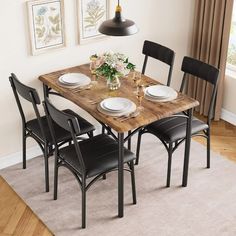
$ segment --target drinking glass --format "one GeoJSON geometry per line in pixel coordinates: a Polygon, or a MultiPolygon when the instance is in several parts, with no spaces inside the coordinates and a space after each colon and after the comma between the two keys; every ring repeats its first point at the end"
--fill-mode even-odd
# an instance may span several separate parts
{"type": "Polygon", "coordinates": [[[90,70],[92,77],[91,85],[92,83],[92,85],[96,85],[98,82],[96,81],[97,77],[96,70],[96,59],[95,57],[91,57],[90,60],[90,70]]]}
{"type": "Polygon", "coordinates": [[[134,83],[134,87],[135,89],[134,93],[136,93],[137,87],[140,83],[141,85],[142,80],[142,76],[141,72],[133,71],[131,75],[131,77],[134,83]]]}
{"type": "Polygon", "coordinates": [[[142,100],[144,96],[144,87],[145,89],[144,84],[143,86],[140,82],[137,86],[136,91],[136,96],[138,100],[138,105],[137,110],[141,111],[145,108],[142,106],[142,100]]]}

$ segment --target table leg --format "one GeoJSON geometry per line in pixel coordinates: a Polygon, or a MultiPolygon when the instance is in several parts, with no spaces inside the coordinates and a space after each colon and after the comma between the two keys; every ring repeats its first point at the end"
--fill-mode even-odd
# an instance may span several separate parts
{"type": "Polygon", "coordinates": [[[185,187],[187,186],[188,177],[189,159],[190,151],[191,139],[192,121],[192,116],[193,110],[192,108],[187,111],[188,119],[187,117],[186,134],[185,147],[184,162],[183,173],[182,186],[185,187]]]}
{"type": "Polygon", "coordinates": [[[123,170],[123,166],[124,148],[124,133],[118,133],[118,138],[119,150],[118,167],[118,215],[119,217],[123,217],[124,213],[124,183],[123,170]]]}
{"type": "Polygon", "coordinates": [[[43,88],[44,98],[48,98],[49,96],[49,89],[47,85],[43,84],[43,88]]]}

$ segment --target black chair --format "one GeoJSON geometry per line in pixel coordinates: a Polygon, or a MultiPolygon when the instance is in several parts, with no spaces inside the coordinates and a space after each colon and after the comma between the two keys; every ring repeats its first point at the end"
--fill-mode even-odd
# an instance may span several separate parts
{"type": "Polygon", "coordinates": [[[142,74],[145,74],[148,58],[149,57],[151,57],[160,61],[170,66],[168,75],[167,86],[170,86],[172,73],[173,69],[174,60],[175,56],[175,52],[172,50],[166,47],[156,43],[146,40],[145,39],[142,52],[145,56],[142,70],[142,74]]]}
{"type": "MultiPolygon", "coordinates": [[[[197,79],[196,76],[200,79],[204,80],[212,85],[212,93],[208,113],[208,118],[206,123],[194,117],[193,116],[192,123],[192,136],[201,136],[207,139],[207,168],[210,168],[210,128],[211,120],[213,117],[213,106],[215,99],[216,94],[219,71],[218,69],[210,65],[198,60],[188,57],[184,57],[181,70],[185,73],[184,74],[180,90],[181,93],[184,90],[188,74],[193,76],[188,76],[188,79],[197,79]]],[[[140,163],[139,162],[139,158],[141,139],[142,134],[146,133],[150,133],[156,136],[164,145],[168,153],[168,159],[167,182],[167,187],[171,186],[170,185],[171,170],[172,154],[183,141],[185,141],[186,135],[186,125],[187,121],[185,113],[181,113],[174,116],[162,119],[151,124],[145,127],[140,131],[138,135],[137,150],[137,155],[136,164],[140,163]]]]}
{"type": "MultiPolygon", "coordinates": [[[[70,170],[77,179],[82,191],[82,228],[85,228],[86,224],[86,192],[91,186],[94,183],[105,174],[118,168],[118,156],[119,154],[117,141],[116,141],[105,134],[101,134],[79,142],[76,141],[76,136],[81,134],[81,123],[75,116],[59,111],[47,99],[43,103],[45,108],[45,112],[47,116],[50,129],[55,145],[55,162],[54,185],[54,199],[57,200],[58,176],[58,167],[63,166],[70,170]],[[59,147],[54,127],[52,121],[56,122],[61,127],[69,132],[73,140],[73,144],[66,147],[59,147]],[[87,185],[86,180],[92,178],[87,185]]],[[[134,175],[134,161],[136,157],[132,152],[125,148],[124,149],[124,163],[127,163],[129,168],[125,169],[131,173],[133,203],[136,204],[135,176],[134,175]]]]}
{"type": "MultiPolygon", "coordinates": [[[[13,72],[9,78],[13,91],[20,113],[22,119],[23,151],[23,169],[27,168],[26,167],[26,138],[29,137],[33,138],[39,145],[44,155],[45,167],[45,180],[46,192],[50,191],[49,190],[49,174],[48,159],[53,153],[55,147],[54,146],[47,122],[46,116],[42,116],[41,117],[37,106],[41,104],[40,99],[36,89],[27,86],[20,82],[13,72]],[[19,95],[26,100],[32,103],[33,109],[37,118],[26,121],[26,118],[19,95]]],[[[67,109],[68,110],[63,111],[69,114],[75,115],[80,122],[81,126],[81,134],[86,134],[90,137],[94,136],[93,135],[94,126],[78,115],[71,110],[67,109]]],[[[54,123],[54,127],[56,131],[57,140],[59,145],[61,145],[71,141],[70,133],[54,123]]]]}

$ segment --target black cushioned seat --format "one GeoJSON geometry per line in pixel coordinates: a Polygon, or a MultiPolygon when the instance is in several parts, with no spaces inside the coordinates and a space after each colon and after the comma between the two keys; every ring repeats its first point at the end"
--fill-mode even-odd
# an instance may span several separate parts
{"type": "MultiPolygon", "coordinates": [[[[163,140],[167,142],[174,142],[181,139],[185,138],[186,134],[186,131],[187,119],[183,117],[169,117],[153,123],[147,126],[146,128],[149,132],[154,133],[158,137],[163,140]]],[[[192,134],[196,134],[197,133],[208,128],[208,125],[202,121],[194,117],[193,116],[192,125],[192,134]]]]}
{"type": "MultiPolygon", "coordinates": [[[[77,114],[71,110],[69,109],[65,109],[67,110],[63,110],[63,112],[77,117],[80,123],[81,135],[92,131],[96,128],[87,121],[77,114]]],[[[54,122],[53,123],[57,141],[60,142],[71,139],[71,135],[69,132],[62,128],[54,122]]],[[[37,136],[41,139],[43,140],[43,136],[37,119],[35,119],[28,121],[26,124],[27,129],[30,130],[37,136]]],[[[51,145],[53,142],[52,137],[50,133],[50,131],[47,120],[46,116],[42,116],[44,117],[41,117],[41,120],[46,139],[51,145]]]]}
{"type": "MultiPolygon", "coordinates": [[[[51,104],[49,100],[45,99],[44,105],[47,118],[48,118],[50,131],[55,145],[55,157],[54,180],[54,200],[57,200],[58,176],[59,167],[64,167],[70,170],[76,178],[81,188],[82,194],[82,228],[86,228],[86,192],[91,186],[94,183],[102,177],[106,180],[106,173],[117,169],[119,165],[119,152],[121,149],[121,143],[105,134],[101,134],[96,136],[90,137],[89,139],[78,142],[77,137],[80,133],[80,121],[74,116],[61,111],[51,104]],[[54,127],[52,122],[54,122],[66,130],[70,132],[73,143],[65,147],[59,146],[56,140],[54,127]]],[[[133,204],[136,204],[136,192],[135,183],[134,164],[134,160],[137,157],[132,152],[125,148],[123,149],[123,162],[127,163],[127,167],[123,169],[130,172],[131,178],[133,204]]]]}
{"type": "MultiPolygon", "coordinates": [[[[182,64],[181,69],[184,73],[180,89],[180,92],[183,93],[187,87],[186,86],[186,82],[192,81],[192,85],[194,84],[198,84],[198,80],[201,80],[205,82],[207,86],[212,89],[212,93],[208,95],[210,100],[209,108],[208,109],[207,122],[204,122],[194,117],[192,119],[191,126],[191,134],[197,136],[197,135],[206,138],[207,142],[207,168],[210,168],[210,128],[211,120],[213,117],[213,106],[215,102],[216,93],[217,87],[217,83],[219,76],[219,70],[213,66],[199,60],[189,57],[184,57],[182,64]]],[[[147,133],[151,133],[160,139],[164,145],[168,153],[167,183],[166,186],[169,187],[170,185],[171,170],[172,160],[172,155],[179,145],[186,139],[187,117],[189,114],[192,118],[192,110],[188,110],[186,114],[184,113],[177,114],[173,117],[165,118],[161,120],[148,125],[139,131],[137,144],[136,163],[137,165],[139,162],[139,158],[141,139],[142,134],[147,133]]],[[[187,176],[188,172],[188,160],[185,159],[184,168],[185,172],[182,176],[187,176]]],[[[189,149],[189,145],[186,145],[187,153],[189,149]]]]}
{"type": "MultiPolygon", "coordinates": [[[[37,90],[22,83],[17,79],[16,75],[12,73],[9,78],[19,111],[21,116],[22,122],[22,150],[23,168],[26,169],[26,141],[27,137],[31,137],[37,142],[42,150],[44,155],[45,167],[45,183],[46,191],[49,192],[49,169],[48,158],[53,154],[55,147],[50,131],[46,116],[41,116],[38,107],[41,103],[37,90]],[[22,106],[20,97],[31,103],[36,118],[27,121],[27,117],[24,111],[22,106]]],[[[86,133],[89,137],[93,136],[94,126],[78,115],[72,111],[68,109],[63,111],[66,113],[72,115],[77,118],[78,122],[80,122],[80,126],[79,128],[81,132],[77,135],[85,134],[86,133]]],[[[64,129],[58,125],[54,122],[53,124],[56,135],[57,144],[60,145],[67,143],[65,142],[71,143],[72,138],[69,131],[64,129]]]]}
{"type": "MultiPolygon", "coordinates": [[[[118,148],[118,143],[113,139],[106,135],[101,134],[86,140],[79,142],[79,146],[81,151],[86,170],[86,176],[89,178],[109,170],[116,168],[118,165],[118,157],[119,153],[118,148]]],[[[60,149],[60,157],[65,160],[69,164],[77,171],[81,173],[81,168],[79,164],[79,160],[76,153],[74,145],[71,145],[60,149]]],[[[127,149],[124,149],[124,163],[130,162],[136,158],[134,154],[127,149]]]]}

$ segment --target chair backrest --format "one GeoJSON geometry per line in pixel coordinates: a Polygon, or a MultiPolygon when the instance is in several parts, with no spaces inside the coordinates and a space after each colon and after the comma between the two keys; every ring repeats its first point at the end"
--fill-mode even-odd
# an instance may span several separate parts
{"type": "Polygon", "coordinates": [[[14,73],[11,73],[11,75],[9,78],[12,88],[17,104],[22,120],[23,125],[25,126],[26,124],[26,120],[22,105],[20,100],[19,95],[26,100],[32,103],[35,114],[38,121],[39,126],[41,130],[41,132],[45,140],[45,134],[43,130],[42,121],[41,123],[41,118],[37,105],[39,105],[41,103],[37,90],[24,84],[20,82],[14,73]]]}
{"type": "Polygon", "coordinates": [[[167,86],[170,86],[172,73],[173,69],[174,60],[175,56],[175,52],[172,50],[166,47],[151,41],[146,40],[144,41],[143,50],[142,52],[145,56],[142,70],[142,74],[145,74],[146,67],[148,59],[148,57],[151,57],[160,61],[170,66],[169,70],[167,82],[167,86]]]}
{"type": "Polygon", "coordinates": [[[184,74],[180,90],[181,93],[184,89],[186,84],[186,75],[188,74],[193,76],[189,77],[187,78],[189,79],[195,79],[196,77],[212,84],[213,88],[208,112],[208,118],[211,119],[211,115],[216,94],[218,81],[219,77],[219,69],[211,65],[196,59],[189,57],[185,56],[183,59],[181,70],[185,73],[184,74]]]}
{"type": "Polygon", "coordinates": [[[80,134],[80,129],[79,122],[76,116],[74,116],[70,114],[65,113],[59,110],[46,98],[43,102],[44,107],[48,122],[50,130],[51,135],[55,146],[55,150],[59,155],[60,151],[58,145],[57,139],[56,139],[54,127],[52,122],[54,121],[57,124],[64,129],[70,132],[72,140],[73,140],[76,153],[77,153],[78,160],[80,165],[83,170],[85,170],[85,167],[80,149],[80,148],[77,141],[76,136],[80,134]]]}

